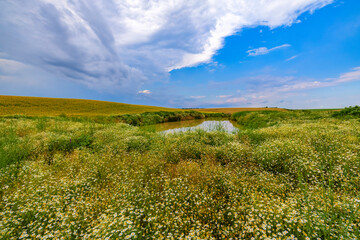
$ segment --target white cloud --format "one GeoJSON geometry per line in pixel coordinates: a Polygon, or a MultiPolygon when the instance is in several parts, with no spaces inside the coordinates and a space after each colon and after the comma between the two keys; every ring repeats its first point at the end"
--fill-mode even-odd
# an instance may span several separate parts
{"type": "MultiPolygon", "coordinates": [[[[315,80],[299,78],[288,76],[279,77],[266,75],[241,79],[243,85],[247,85],[247,92],[241,92],[239,91],[229,98],[224,98],[217,101],[207,101],[205,104],[219,106],[246,106],[259,107],[269,105],[277,106],[287,99],[293,99],[297,97],[303,97],[307,101],[311,101],[305,97],[310,93],[306,90],[319,88],[332,87],[348,82],[356,81],[360,81],[360,67],[356,67],[349,71],[341,74],[336,78],[331,78],[315,80]]],[[[314,107],[310,103],[305,106],[309,108],[314,107]]],[[[337,106],[335,99],[332,107],[337,106]]],[[[301,106],[301,103],[295,106],[301,106]]],[[[219,98],[223,96],[215,96],[219,98]]],[[[234,82],[229,84],[235,84],[234,82]]]]}
{"type": "Polygon", "coordinates": [[[219,105],[226,106],[242,106],[248,104],[248,99],[244,97],[232,97],[232,98],[216,100],[214,101],[215,100],[206,101],[206,105],[221,106],[219,105]]]}
{"type": "MultiPolygon", "coordinates": [[[[223,47],[225,37],[232,35],[245,27],[267,26],[271,28],[293,24],[299,15],[307,11],[313,11],[333,2],[333,0],[215,0],[194,1],[178,0],[110,0],[106,1],[96,0],[91,1],[71,0],[13,0],[11,1],[0,1],[0,28],[4,37],[0,39],[0,51],[16,60],[25,64],[31,64],[63,77],[83,84],[97,90],[117,90],[137,92],[144,83],[166,78],[168,71],[210,62],[215,53],[223,47]]],[[[261,52],[275,50],[266,48],[258,51],[261,52]]]]}
{"type": "Polygon", "coordinates": [[[137,92],[140,94],[151,94],[151,91],[149,90],[142,90],[137,92]]]}
{"type": "Polygon", "coordinates": [[[225,101],[225,103],[238,104],[243,104],[247,102],[248,100],[244,97],[237,97],[235,98],[231,98],[225,101]]]}
{"type": "Polygon", "coordinates": [[[315,88],[324,87],[333,85],[332,83],[326,82],[312,81],[310,82],[301,82],[282,86],[277,89],[280,92],[285,92],[303,90],[315,88]]]}
{"type": "Polygon", "coordinates": [[[20,71],[22,71],[28,67],[24,64],[20,62],[8,59],[6,59],[0,58],[0,75],[7,75],[14,74],[20,71]]]}
{"type": "Polygon", "coordinates": [[[334,83],[340,83],[353,81],[360,80],[360,67],[356,67],[352,69],[352,71],[344,73],[339,76],[339,78],[335,79],[327,79],[329,80],[333,80],[334,83]]]}
{"type": "Polygon", "coordinates": [[[219,98],[228,98],[233,96],[231,95],[219,95],[215,97],[219,98]]]}
{"type": "Polygon", "coordinates": [[[248,50],[247,52],[249,56],[255,56],[264,55],[276,50],[283,48],[286,48],[292,46],[289,44],[282,44],[284,45],[277,46],[269,49],[265,47],[262,47],[254,49],[248,50]]]}
{"type": "Polygon", "coordinates": [[[188,98],[197,99],[201,99],[206,97],[204,96],[191,96],[188,98]]]}
{"type": "Polygon", "coordinates": [[[299,56],[294,55],[296,56],[293,56],[285,60],[286,61],[290,61],[298,57],[299,56]]]}
{"type": "Polygon", "coordinates": [[[326,87],[339,85],[339,84],[347,82],[356,81],[360,81],[360,67],[355,67],[350,71],[345,73],[339,74],[341,75],[337,78],[329,78],[322,81],[302,81],[298,80],[290,84],[286,84],[279,87],[272,89],[276,92],[285,92],[296,91],[305,90],[309,89],[326,87]]]}

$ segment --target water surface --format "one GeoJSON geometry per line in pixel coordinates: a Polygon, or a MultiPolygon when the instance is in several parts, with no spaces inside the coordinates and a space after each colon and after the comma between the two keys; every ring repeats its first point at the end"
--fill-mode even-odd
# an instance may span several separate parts
{"type": "Polygon", "coordinates": [[[170,133],[181,132],[201,130],[208,131],[208,132],[215,131],[222,131],[230,133],[233,133],[238,131],[238,127],[236,123],[232,121],[221,119],[223,120],[214,120],[196,119],[198,120],[193,120],[174,122],[169,122],[143,127],[144,128],[151,129],[155,129],[155,131],[158,131],[166,133],[170,133]]]}

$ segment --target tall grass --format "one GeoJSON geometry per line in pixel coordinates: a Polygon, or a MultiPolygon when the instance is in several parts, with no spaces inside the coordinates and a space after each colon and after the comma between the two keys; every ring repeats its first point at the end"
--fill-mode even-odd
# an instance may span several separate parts
{"type": "Polygon", "coordinates": [[[360,126],[357,119],[334,119],[328,112],[314,113],[295,111],[277,115],[256,113],[257,117],[267,119],[266,125],[247,127],[235,134],[229,134],[223,131],[207,132],[203,131],[183,132],[166,135],[121,123],[79,121],[69,118],[0,118],[0,155],[3,162],[0,171],[0,239],[209,239],[360,239],[360,126]]]}

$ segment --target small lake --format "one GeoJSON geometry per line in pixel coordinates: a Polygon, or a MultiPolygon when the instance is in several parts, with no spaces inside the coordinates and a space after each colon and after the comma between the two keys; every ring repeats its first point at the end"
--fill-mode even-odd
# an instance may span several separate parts
{"type": "Polygon", "coordinates": [[[222,119],[220,121],[219,119],[213,120],[198,119],[196,120],[191,120],[175,122],[169,122],[148,126],[142,127],[145,129],[155,129],[155,131],[167,133],[171,133],[191,131],[202,130],[211,132],[212,131],[222,131],[226,132],[231,133],[237,132],[239,130],[238,126],[236,122],[222,119]]]}

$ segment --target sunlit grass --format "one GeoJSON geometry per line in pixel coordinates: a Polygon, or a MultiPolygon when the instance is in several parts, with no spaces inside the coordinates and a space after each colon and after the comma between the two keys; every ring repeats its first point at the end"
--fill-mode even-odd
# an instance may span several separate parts
{"type": "Polygon", "coordinates": [[[146,112],[167,111],[181,111],[183,110],[168,108],[139,105],[100,101],[77,99],[50,98],[28,97],[6,96],[0,96],[0,116],[18,115],[33,116],[57,116],[61,115],[72,116],[104,116],[126,114],[130,114],[146,112]]]}

